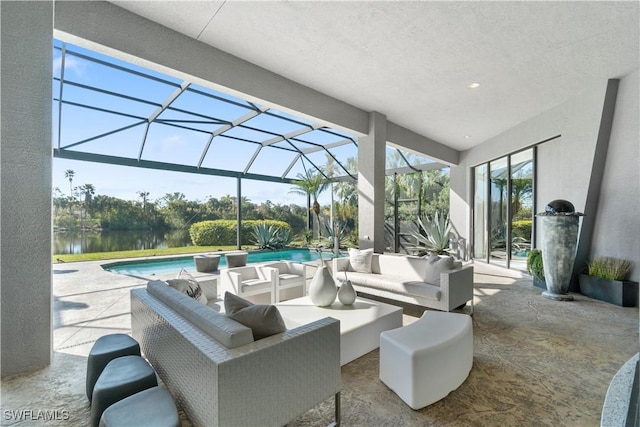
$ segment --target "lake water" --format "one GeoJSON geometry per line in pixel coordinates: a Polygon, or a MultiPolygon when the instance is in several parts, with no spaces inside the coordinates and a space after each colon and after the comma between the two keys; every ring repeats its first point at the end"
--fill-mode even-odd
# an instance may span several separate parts
{"type": "Polygon", "coordinates": [[[97,252],[106,252],[128,250],[153,249],[159,249],[171,247],[178,247],[191,246],[191,241],[188,230],[133,230],[127,231],[123,230],[111,231],[72,231],[55,233],[53,238],[54,254],[73,254],[97,252]]]}

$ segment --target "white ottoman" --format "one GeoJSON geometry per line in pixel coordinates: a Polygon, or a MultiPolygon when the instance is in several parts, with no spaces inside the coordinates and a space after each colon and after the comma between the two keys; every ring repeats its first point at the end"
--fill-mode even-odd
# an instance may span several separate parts
{"type": "Polygon", "coordinates": [[[445,397],[463,383],[470,372],[473,362],[473,334],[471,317],[464,314],[430,311],[425,311],[422,317],[410,325],[381,333],[380,340],[380,379],[408,405],[415,410],[425,407],[445,397]]]}

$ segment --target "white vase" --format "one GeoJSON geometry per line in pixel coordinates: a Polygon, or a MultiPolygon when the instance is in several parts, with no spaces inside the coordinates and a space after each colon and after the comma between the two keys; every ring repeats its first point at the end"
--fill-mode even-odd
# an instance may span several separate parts
{"type": "Polygon", "coordinates": [[[322,307],[331,305],[335,301],[337,294],[337,289],[334,281],[327,267],[325,266],[321,266],[317,270],[309,286],[309,295],[313,304],[322,307]]]}
{"type": "Polygon", "coordinates": [[[355,301],[357,296],[356,292],[354,289],[350,280],[347,280],[341,284],[340,288],[338,292],[338,298],[340,302],[344,305],[348,306],[352,305],[355,301]]]}

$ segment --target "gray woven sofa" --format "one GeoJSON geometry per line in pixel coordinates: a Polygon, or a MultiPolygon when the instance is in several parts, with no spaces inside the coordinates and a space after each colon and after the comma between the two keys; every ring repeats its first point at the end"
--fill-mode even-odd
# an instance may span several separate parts
{"type": "Polygon", "coordinates": [[[362,293],[410,303],[425,307],[449,312],[471,301],[471,313],[473,313],[473,266],[463,266],[461,262],[437,257],[433,260],[428,257],[406,256],[395,254],[381,254],[373,253],[371,260],[371,272],[359,272],[354,269],[348,257],[336,258],[332,259],[333,277],[339,282],[350,280],[355,290],[362,293]]]}
{"type": "Polygon", "coordinates": [[[212,426],[258,426],[283,425],[335,395],[336,420],[339,424],[339,399],[341,387],[339,321],[328,317],[254,342],[252,330],[159,281],[148,283],[147,287],[131,290],[131,307],[132,335],[140,343],[142,351],[193,425],[212,426]]]}

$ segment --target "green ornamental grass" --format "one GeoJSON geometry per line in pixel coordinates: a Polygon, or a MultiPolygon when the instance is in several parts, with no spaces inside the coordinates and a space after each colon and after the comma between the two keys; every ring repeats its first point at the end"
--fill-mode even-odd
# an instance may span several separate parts
{"type": "Polygon", "coordinates": [[[588,264],[588,274],[606,279],[620,281],[625,280],[630,273],[632,268],[631,262],[627,260],[610,257],[596,257],[592,262],[588,264]]]}

